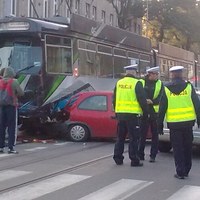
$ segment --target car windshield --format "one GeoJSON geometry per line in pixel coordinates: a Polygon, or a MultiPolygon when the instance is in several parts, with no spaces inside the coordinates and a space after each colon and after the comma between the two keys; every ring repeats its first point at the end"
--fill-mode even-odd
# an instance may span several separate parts
{"type": "Polygon", "coordinates": [[[15,72],[28,73],[38,73],[41,67],[42,61],[42,50],[40,46],[33,45],[33,42],[30,40],[23,40],[19,38],[17,41],[17,39],[13,40],[8,38],[3,40],[0,40],[0,68],[6,67],[10,67],[14,68],[15,72]]]}

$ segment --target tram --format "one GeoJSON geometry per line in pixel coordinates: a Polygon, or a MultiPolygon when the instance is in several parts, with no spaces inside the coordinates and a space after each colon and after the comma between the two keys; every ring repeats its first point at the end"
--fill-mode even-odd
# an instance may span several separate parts
{"type": "Polygon", "coordinates": [[[25,96],[19,100],[19,118],[22,123],[39,123],[54,122],[66,119],[65,113],[62,111],[68,100],[71,95],[84,90],[112,90],[118,78],[123,74],[123,67],[132,64],[139,64],[139,74],[145,73],[146,66],[151,66],[153,61],[151,43],[150,39],[141,36],[121,29],[97,22],[72,13],[71,20],[60,16],[47,19],[7,17],[0,19],[0,68],[6,67],[10,67],[14,68],[21,86],[25,92],[25,96]]]}

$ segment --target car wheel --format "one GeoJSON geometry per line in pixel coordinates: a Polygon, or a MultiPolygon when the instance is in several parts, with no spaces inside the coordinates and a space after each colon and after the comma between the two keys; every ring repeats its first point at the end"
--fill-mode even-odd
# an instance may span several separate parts
{"type": "Polygon", "coordinates": [[[81,124],[73,124],[75,125],[71,125],[69,129],[69,137],[71,141],[80,142],[88,140],[89,136],[89,131],[87,127],[81,124]]]}
{"type": "Polygon", "coordinates": [[[160,152],[165,152],[163,153],[171,152],[169,151],[173,148],[172,147],[170,142],[163,142],[159,141],[159,145],[158,148],[160,152]]]}

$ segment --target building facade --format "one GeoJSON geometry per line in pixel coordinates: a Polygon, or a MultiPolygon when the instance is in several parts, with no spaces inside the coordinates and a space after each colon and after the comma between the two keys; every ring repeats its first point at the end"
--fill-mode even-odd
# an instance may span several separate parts
{"type": "MultiPolygon", "coordinates": [[[[112,5],[106,0],[0,0],[0,18],[7,16],[28,17],[45,18],[52,17],[56,15],[64,16],[70,18],[70,13],[75,13],[100,22],[108,24],[114,26],[118,27],[118,23],[117,16],[115,10],[112,5]]],[[[138,34],[141,35],[141,28],[142,28],[141,24],[142,24],[140,19],[134,19],[130,24],[129,30],[138,34]]],[[[118,1],[120,0],[115,0],[118,1]]]]}

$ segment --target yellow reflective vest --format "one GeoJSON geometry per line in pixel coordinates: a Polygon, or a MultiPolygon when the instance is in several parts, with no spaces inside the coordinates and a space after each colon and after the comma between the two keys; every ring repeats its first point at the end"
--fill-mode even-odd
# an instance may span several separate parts
{"type": "Polygon", "coordinates": [[[124,77],[124,78],[118,81],[116,85],[116,101],[115,112],[118,113],[129,113],[138,114],[142,114],[142,110],[136,97],[135,88],[139,80],[136,79],[131,77],[124,77]]]}
{"type": "Polygon", "coordinates": [[[196,115],[193,103],[191,97],[192,88],[191,84],[188,84],[186,88],[179,94],[175,94],[170,91],[167,87],[165,87],[165,91],[168,101],[168,106],[166,114],[166,121],[169,122],[181,122],[194,120],[196,119],[196,115]]]}
{"type": "MultiPolygon", "coordinates": [[[[155,85],[155,88],[153,96],[153,99],[156,99],[158,96],[161,90],[162,86],[162,82],[159,80],[158,79],[155,85]]],[[[159,109],[159,105],[153,105],[153,107],[156,113],[158,113],[159,109]]],[[[144,88],[145,85],[145,80],[141,79],[140,81],[141,81],[144,88]]]]}

